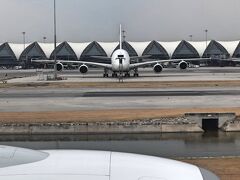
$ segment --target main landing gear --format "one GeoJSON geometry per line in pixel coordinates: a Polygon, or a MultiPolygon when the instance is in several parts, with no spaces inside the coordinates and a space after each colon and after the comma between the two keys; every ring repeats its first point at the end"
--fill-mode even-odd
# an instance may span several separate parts
{"type": "MultiPolygon", "coordinates": [[[[116,78],[120,76],[120,77],[124,77],[123,76],[127,78],[131,77],[131,76],[130,72],[127,72],[123,74],[119,73],[119,74],[116,72],[114,72],[110,75],[114,78],[116,78]]],[[[139,77],[138,69],[134,69],[133,77],[139,77]]],[[[109,74],[107,70],[105,70],[103,76],[104,77],[109,77],[109,74]]]]}
{"type": "Polygon", "coordinates": [[[115,73],[112,73],[112,77],[114,78],[118,77],[117,73],[113,72],[115,73]]]}
{"type": "Polygon", "coordinates": [[[126,72],[124,76],[126,77],[130,77],[130,73],[128,72],[127,74],[126,72]]]}
{"type": "MultiPolygon", "coordinates": [[[[131,76],[130,73],[126,73],[125,72],[124,77],[130,77],[131,76]]],[[[117,73],[113,73],[112,76],[113,77],[115,78],[118,77],[118,74],[117,73]]],[[[120,77],[121,75],[122,74],[119,75],[120,77]]]]}
{"type": "Polygon", "coordinates": [[[109,77],[108,72],[107,68],[106,70],[105,68],[104,71],[103,77],[109,77]]]}
{"type": "Polygon", "coordinates": [[[134,75],[132,76],[136,77],[139,77],[138,69],[136,69],[138,68],[134,69],[134,75]]]}

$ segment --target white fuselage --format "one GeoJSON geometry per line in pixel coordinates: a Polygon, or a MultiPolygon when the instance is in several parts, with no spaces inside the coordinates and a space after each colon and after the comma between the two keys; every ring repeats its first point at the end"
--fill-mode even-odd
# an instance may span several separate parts
{"type": "Polygon", "coordinates": [[[58,151],[54,150],[50,151],[32,151],[19,148],[5,147],[0,147],[0,179],[3,180],[218,180],[218,178],[212,175],[213,178],[203,178],[201,171],[197,166],[166,159],[148,156],[113,152],[95,151],[74,151],[66,150],[58,151]]]}
{"type": "Polygon", "coordinates": [[[117,49],[119,50],[114,51],[114,53],[113,53],[111,58],[112,70],[114,72],[128,72],[130,71],[129,66],[130,68],[130,57],[127,51],[122,49],[117,49]]]}

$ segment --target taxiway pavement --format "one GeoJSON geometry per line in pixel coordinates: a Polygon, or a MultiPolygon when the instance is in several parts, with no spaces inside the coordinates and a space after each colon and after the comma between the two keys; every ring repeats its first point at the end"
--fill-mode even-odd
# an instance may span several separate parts
{"type": "MultiPolygon", "coordinates": [[[[177,108],[211,108],[218,107],[222,108],[227,107],[240,107],[240,82],[239,86],[229,87],[207,87],[195,88],[197,87],[167,88],[162,89],[143,87],[145,88],[127,88],[127,87],[119,89],[115,88],[55,88],[43,87],[39,88],[35,87],[27,88],[28,87],[16,88],[4,88],[0,89],[0,112],[4,112],[59,111],[97,110],[106,109],[161,109],[168,108],[172,109],[177,108]]],[[[131,82],[152,81],[158,83],[165,81],[223,81],[240,80],[240,68],[231,68],[204,68],[190,69],[186,71],[181,71],[177,69],[166,69],[162,74],[158,75],[154,74],[151,69],[145,69],[139,72],[142,72],[141,77],[137,78],[129,78],[124,81],[131,82]]],[[[69,78],[61,82],[116,82],[118,79],[110,78],[102,78],[102,71],[98,70],[94,70],[84,77],[76,71],[65,71],[60,75],[69,78]]],[[[21,75],[30,76],[26,78],[18,78],[8,81],[8,83],[25,83],[38,82],[38,76],[32,76],[34,70],[24,71],[26,70],[16,71],[4,70],[3,74],[7,72],[17,75],[19,71],[21,75]]],[[[49,71],[45,70],[45,74],[49,71]]]]}

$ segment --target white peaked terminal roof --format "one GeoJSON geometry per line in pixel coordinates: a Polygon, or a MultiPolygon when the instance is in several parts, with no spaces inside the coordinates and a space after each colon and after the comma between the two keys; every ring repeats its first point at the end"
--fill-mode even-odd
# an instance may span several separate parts
{"type": "MultiPolygon", "coordinates": [[[[207,47],[211,41],[199,41],[188,41],[197,51],[199,53],[200,57],[202,57],[207,47]]],[[[91,42],[79,43],[77,43],[67,42],[76,54],[78,58],[80,58],[83,52],[91,42]]],[[[142,55],[144,51],[148,46],[151,42],[152,41],[147,41],[145,42],[128,42],[134,49],[137,52],[138,56],[142,56],[142,55]]],[[[216,41],[219,43],[226,49],[232,57],[240,41],[216,41]]],[[[171,58],[173,54],[177,47],[180,43],[182,41],[167,42],[163,42],[157,41],[166,50],[171,58]]],[[[106,53],[108,57],[110,57],[115,49],[119,44],[119,42],[98,42],[101,47],[103,48],[106,53]]],[[[19,59],[21,54],[24,50],[24,44],[8,43],[10,47],[14,53],[17,59],[19,59]]],[[[41,43],[37,42],[42,49],[49,59],[51,55],[54,50],[54,43],[41,43]]],[[[25,44],[25,47],[27,47],[32,44],[25,44]]],[[[57,47],[59,44],[61,43],[57,43],[57,47]]],[[[2,44],[1,42],[0,45],[2,44]]]]}
{"type": "Polygon", "coordinates": [[[128,42],[135,50],[137,52],[138,56],[142,56],[142,55],[144,51],[148,46],[151,42],[152,41],[147,41],[149,42],[128,42]]]}
{"type": "MultiPolygon", "coordinates": [[[[17,61],[20,57],[20,56],[25,49],[24,48],[24,44],[18,44],[12,43],[8,43],[10,47],[14,53],[17,59],[17,61]]],[[[27,47],[31,44],[25,44],[25,47],[27,47]]]]}
{"type": "Polygon", "coordinates": [[[180,43],[182,41],[167,42],[161,42],[159,41],[157,42],[161,44],[164,49],[165,47],[165,49],[169,55],[169,57],[172,57],[173,54],[176,49],[180,43]]]}
{"type": "Polygon", "coordinates": [[[206,41],[208,42],[204,41],[188,41],[188,43],[189,43],[196,49],[200,56],[201,57],[202,57],[207,47],[211,41],[206,41]]]}
{"type": "Polygon", "coordinates": [[[50,57],[54,49],[54,43],[39,43],[38,41],[39,46],[41,47],[47,58],[51,58],[50,57]]]}
{"type": "Polygon", "coordinates": [[[219,43],[227,50],[231,57],[232,57],[240,41],[216,41],[219,43]]]}
{"type": "Polygon", "coordinates": [[[69,45],[73,50],[77,56],[78,60],[80,58],[83,52],[86,48],[91,42],[79,43],[66,42],[69,44],[69,45]]]}
{"type": "Polygon", "coordinates": [[[103,48],[106,53],[108,57],[111,57],[112,54],[115,49],[119,44],[119,42],[98,42],[99,45],[103,48]]]}

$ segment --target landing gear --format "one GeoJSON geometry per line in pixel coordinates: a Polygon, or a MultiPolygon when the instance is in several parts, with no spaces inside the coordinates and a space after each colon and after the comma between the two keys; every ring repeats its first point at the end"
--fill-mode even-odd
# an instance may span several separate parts
{"type": "Polygon", "coordinates": [[[136,69],[138,68],[134,69],[134,77],[139,77],[138,69],[136,69]]]}
{"type": "Polygon", "coordinates": [[[104,72],[103,77],[108,77],[108,70],[106,69],[104,69],[104,72]]]}
{"type": "Polygon", "coordinates": [[[112,73],[112,76],[113,78],[118,77],[117,73],[113,72],[115,73],[112,73]]]}
{"type": "Polygon", "coordinates": [[[109,75],[104,73],[103,76],[104,77],[109,77],[109,75]]]}
{"type": "Polygon", "coordinates": [[[130,77],[130,73],[125,73],[125,77],[130,77]]]}

